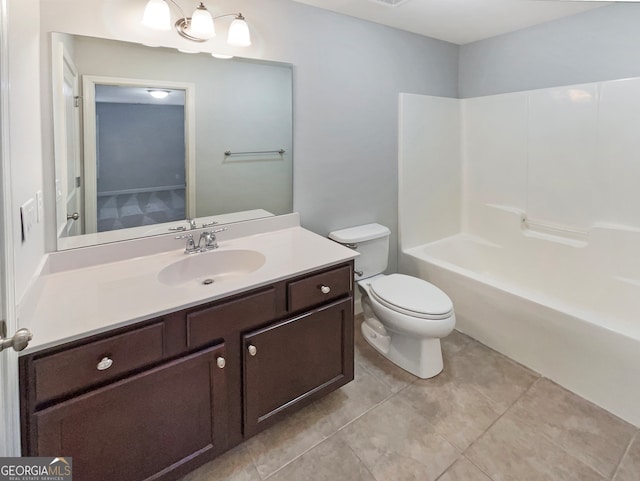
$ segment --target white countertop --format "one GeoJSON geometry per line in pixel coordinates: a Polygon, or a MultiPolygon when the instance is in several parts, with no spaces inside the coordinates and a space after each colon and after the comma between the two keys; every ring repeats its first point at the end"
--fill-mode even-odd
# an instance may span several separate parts
{"type": "Polygon", "coordinates": [[[74,268],[44,272],[36,281],[29,296],[31,304],[21,316],[20,325],[31,330],[33,339],[21,355],[28,354],[63,343],[218,299],[293,276],[349,260],[357,256],[356,252],[298,226],[294,226],[252,235],[219,241],[219,248],[213,251],[191,255],[202,256],[226,250],[245,249],[255,250],[265,255],[265,263],[255,271],[242,276],[204,285],[195,282],[183,287],[170,287],[158,281],[157,274],[164,267],[185,258],[184,247],[155,254],[74,268]]]}

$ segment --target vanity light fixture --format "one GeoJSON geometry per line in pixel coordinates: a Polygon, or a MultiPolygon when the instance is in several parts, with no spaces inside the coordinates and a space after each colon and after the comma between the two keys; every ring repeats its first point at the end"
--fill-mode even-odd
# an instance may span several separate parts
{"type": "Polygon", "coordinates": [[[150,89],[146,91],[150,94],[150,95],[156,99],[162,99],[166,98],[169,94],[170,92],[167,90],[154,90],[150,89]]]}
{"type": "Polygon", "coordinates": [[[170,2],[178,10],[181,16],[174,25],[178,33],[185,38],[197,42],[205,42],[215,36],[214,20],[226,17],[235,17],[229,28],[227,43],[233,46],[245,47],[251,45],[250,32],[244,16],[240,13],[227,14],[213,17],[201,1],[191,16],[187,17],[181,7],[173,0],[148,0],[146,5],[141,23],[147,27],[159,30],[171,30],[171,21],[170,2]]]}
{"type": "Polygon", "coordinates": [[[226,60],[227,59],[231,59],[235,56],[232,55],[222,54],[215,53],[211,53],[211,56],[215,58],[220,59],[226,60]]]}

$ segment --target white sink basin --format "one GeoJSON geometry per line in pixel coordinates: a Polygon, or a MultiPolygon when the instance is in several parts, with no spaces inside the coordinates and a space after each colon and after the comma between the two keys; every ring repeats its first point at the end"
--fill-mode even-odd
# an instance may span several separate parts
{"type": "Polygon", "coordinates": [[[161,270],[158,274],[158,280],[165,285],[177,287],[199,284],[206,286],[227,280],[239,278],[257,270],[265,263],[265,255],[253,250],[239,250],[213,250],[208,252],[193,254],[169,265],[161,270]]]}

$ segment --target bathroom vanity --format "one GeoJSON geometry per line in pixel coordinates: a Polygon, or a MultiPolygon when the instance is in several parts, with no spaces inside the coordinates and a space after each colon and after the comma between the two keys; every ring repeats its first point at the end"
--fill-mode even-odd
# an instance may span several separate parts
{"type": "MultiPolygon", "coordinates": [[[[114,306],[103,317],[116,321],[86,333],[69,333],[65,339],[28,349],[20,359],[22,444],[23,456],[72,456],[74,479],[92,481],[176,479],[307,404],[353,380],[353,252],[298,227],[220,243],[221,249],[259,243],[267,262],[259,270],[240,279],[219,280],[208,294],[202,283],[172,289],[183,292],[185,306],[167,310],[169,287],[157,284],[155,296],[141,288],[141,304],[154,303],[163,313],[126,321],[121,318],[127,308],[114,306]]],[[[92,275],[107,276],[109,282],[128,263],[116,262],[109,266],[85,267],[51,275],[51,285],[41,286],[44,304],[62,275],[72,284],[92,275]]],[[[137,268],[179,261],[180,251],[130,260],[137,268]]],[[[125,292],[105,293],[104,306],[125,292]]],[[[66,313],[79,319],[83,313],[70,310],[66,313]]],[[[131,288],[123,274],[123,289],[131,288]]]]}

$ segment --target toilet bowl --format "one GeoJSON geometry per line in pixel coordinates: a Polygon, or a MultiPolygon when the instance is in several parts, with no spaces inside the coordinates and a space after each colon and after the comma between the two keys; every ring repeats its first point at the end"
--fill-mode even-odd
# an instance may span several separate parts
{"type": "Polygon", "coordinates": [[[364,317],[361,329],[364,339],[377,351],[402,368],[421,378],[430,378],[440,373],[443,368],[440,339],[450,334],[455,326],[455,316],[451,302],[444,292],[427,282],[417,278],[400,274],[392,274],[387,276],[381,275],[358,281],[364,317]],[[412,299],[411,295],[417,296],[412,299]]]}
{"type": "Polygon", "coordinates": [[[402,368],[421,378],[429,378],[441,373],[443,366],[440,339],[451,333],[455,326],[455,316],[451,300],[444,292],[432,284],[421,279],[401,274],[382,275],[387,266],[389,229],[379,224],[368,224],[329,233],[330,238],[356,250],[361,254],[355,259],[356,279],[360,293],[364,316],[361,330],[364,338],[375,350],[402,368]]]}

